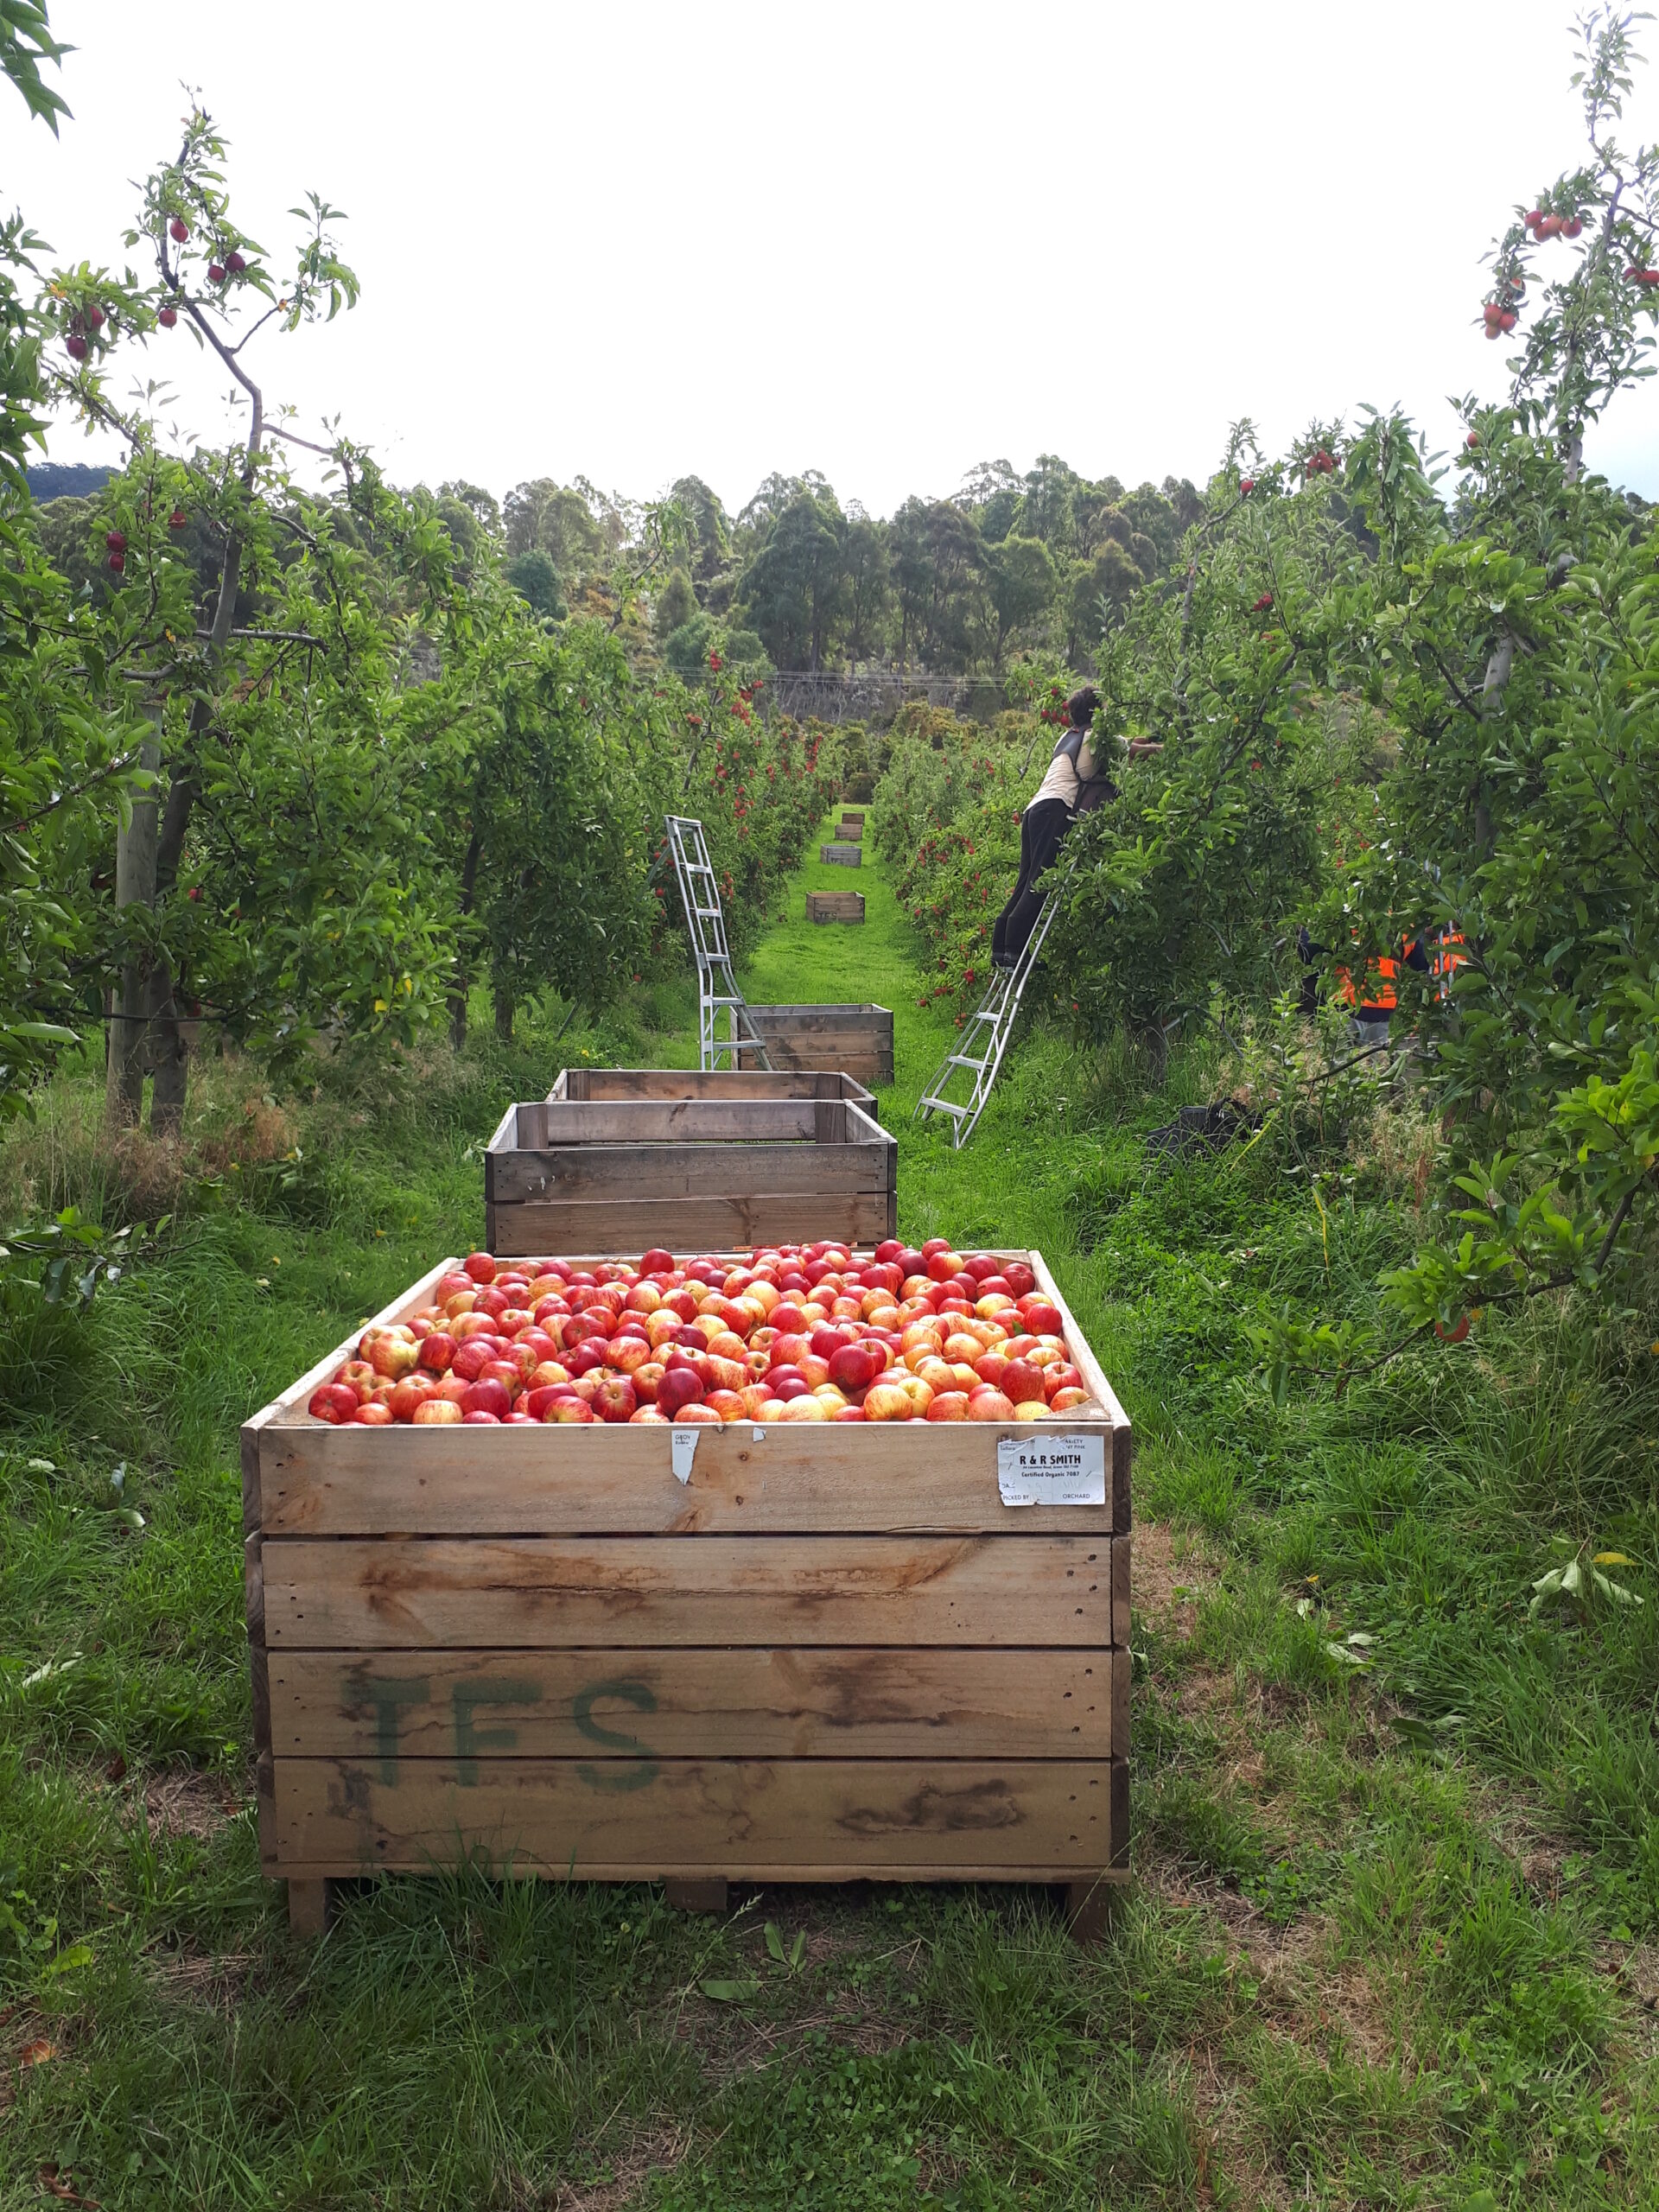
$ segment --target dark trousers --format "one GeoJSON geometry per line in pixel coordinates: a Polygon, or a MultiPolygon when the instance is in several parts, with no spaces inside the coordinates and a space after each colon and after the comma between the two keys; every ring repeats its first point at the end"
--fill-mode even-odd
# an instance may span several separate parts
{"type": "Polygon", "coordinates": [[[1071,823],[1071,812],[1063,799],[1054,798],[1034,803],[1022,814],[1020,868],[1014,890],[993,929],[992,952],[994,965],[1015,966],[1042,910],[1043,896],[1035,887],[1053,861],[1071,823]]]}

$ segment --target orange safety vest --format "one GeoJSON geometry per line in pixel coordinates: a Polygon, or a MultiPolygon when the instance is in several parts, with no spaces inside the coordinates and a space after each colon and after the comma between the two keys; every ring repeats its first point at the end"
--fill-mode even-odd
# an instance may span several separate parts
{"type": "Polygon", "coordinates": [[[1399,963],[1391,958],[1379,957],[1367,963],[1363,980],[1367,988],[1363,1000],[1358,999],[1351,972],[1344,967],[1337,970],[1342,995],[1346,1003],[1392,1011],[1398,1004],[1395,983],[1399,973],[1399,963]]]}

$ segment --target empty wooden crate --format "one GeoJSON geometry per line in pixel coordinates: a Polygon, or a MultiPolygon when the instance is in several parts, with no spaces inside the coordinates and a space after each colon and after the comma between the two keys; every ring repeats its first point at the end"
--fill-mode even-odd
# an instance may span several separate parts
{"type": "Polygon", "coordinates": [[[849,842],[830,842],[820,846],[820,859],[823,863],[858,868],[861,863],[861,845],[849,842]]]}
{"type": "Polygon", "coordinates": [[[856,1003],[751,1007],[748,1010],[773,1068],[792,1071],[840,1071],[867,1084],[890,1085],[894,1078],[893,1014],[890,1009],[868,1001],[856,1003]]]}
{"type": "Polygon", "coordinates": [[[485,1155],[486,1241],[493,1252],[512,1255],[586,1250],[627,1255],[655,1245],[714,1251],[745,1244],[832,1236],[872,1243],[897,1231],[896,1142],[862,1108],[846,1098],[707,1096],[552,1099],[509,1108],[485,1155]]]}
{"type": "Polygon", "coordinates": [[[805,897],[806,918],[817,924],[862,924],[866,918],[864,894],[851,893],[806,893],[805,897]]]}
{"type": "MultiPolygon", "coordinates": [[[[320,1926],[328,1878],[392,1871],[420,1874],[460,1859],[549,1878],[679,1882],[894,1880],[1068,1883],[1077,1897],[1126,1873],[1129,1672],[1129,1425],[1038,1255],[1022,1256],[1057,1306],[1090,1400],[1053,1423],[855,1424],[669,1426],[330,1427],[307,1415],[308,1396],[353,1351],[356,1332],[243,1429],[245,1552],[263,1871],[287,1880],[296,1923],[320,1926]],[[1033,1444],[1063,1446],[1077,1470],[1058,1491],[1030,1471],[1033,1444]]],[[[423,1304],[447,1261],[376,1319],[397,1321],[423,1304]]]]}

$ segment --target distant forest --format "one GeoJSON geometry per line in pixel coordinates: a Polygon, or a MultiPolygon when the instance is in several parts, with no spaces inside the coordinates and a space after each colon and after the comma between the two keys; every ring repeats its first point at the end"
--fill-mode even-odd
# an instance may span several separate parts
{"type": "MultiPolygon", "coordinates": [[[[711,651],[738,664],[788,671],[899,671],[912,676],[1000,677],[1014,658],[1036,658],[1080,669],[1142,585],[1165,573],[1203,504],[1192,482],[1170,477],[1129,490],[1116,477],[1089,480],[1052,454],[1020,475],[1005,460],[980,464],[950,499],[909,498],[886,520],[840,499],[822,474],[770,475],[734,517],[700,477],[683,476],[655,504],[603,493],[582,477],[566,486],[545,477],[520,481],[502,500],[467,482],[445,483],[434,501],[465,560],[499,557],[513,588],[547,620],[588,613],[622,629],[632,657],[661,660],[688,677],[705,669],[711,651]]],[[[82,464],[40,464],[27,471],[50,551],[78,584],[101,575],[92,502],[113,472],[82,464]]]]}
{"type": "MultiPolygon", "coordinates": [[[[663,543],[648,599],[655,647],[680,674],[699,671],[711,649],[786,671],[894,668],[914,674],[997,676],[1021,652],[1080,667],[1141,586],[1167,570],[1184,532],[1203,511],[1192,483],[1172,478],[1129,489],[1114,476],[1090,481],[1051,454],[1022,475],[1003,460],[977,466],[950,499],[908,498],[889,519],[873,518],[855,500],[843,505],[822,474],[770,475],[734,518],[700,477],[682,477],[652,514],[663,543]]],[[[639,510],[598,493],[583,479],[570,486],[538,478],[518,484],[501,507],[471,486],[446,486],[504,546],[509,580],[545,614],[600,610],[610,601],[618,555],[639,535],[639,510]]]]}
{"type": "Polygon", "coordinates": [[[46,502],[67,497],[88,499],[102,490],[117,472],[111,467],[80,463],[72,464],[39,463],[27,467],[24,473],[31,497],[37,502],[46,502]]]}

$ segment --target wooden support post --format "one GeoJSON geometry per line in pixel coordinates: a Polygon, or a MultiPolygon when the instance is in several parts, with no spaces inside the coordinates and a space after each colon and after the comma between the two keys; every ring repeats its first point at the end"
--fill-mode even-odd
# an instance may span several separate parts
{"type": "Polygon", "coordinates": [[[306,1939],[319,1937],[326,1932],[332,1910],[332,1884],[325,1878],[304,1878],[289,1876],[287,1882],[288,1901],[290,1930],[294,1936],[306,1939]]]}
{"type": "Polygon", "coordinates": [[[728,1910],[728,1885],[726,1878],[671,1878],[664,1883],[665,1903],[672,1909],[686,1912],[723,1913],[728,1910]]]}
{"type": "Polygon", "coordinates": [[[1091,1946],[1107,1940],[1122,1913],[1126,1886],[1122,1881],[1100,1877],[1072,1882],[1067,1885],[1065,1908],[1068,1932],[1079,1946],[1091,1946]]]}

